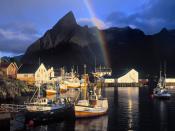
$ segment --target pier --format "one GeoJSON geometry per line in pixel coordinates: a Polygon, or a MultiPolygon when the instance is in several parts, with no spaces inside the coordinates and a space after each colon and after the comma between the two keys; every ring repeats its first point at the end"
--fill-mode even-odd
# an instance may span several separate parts
{"type": "Polygon", "coordinates": [[[139,83],[116,83],[118,82],[110,83],[99,82],[96,84],[100,87],[141,87],[145,84],[139,83]]]}
{"type": "Polygon", "coordinates": [[[10,119],[11,118],[11,114],[8,112],[6,112],[0,111],[0,120],[10,119]]]}

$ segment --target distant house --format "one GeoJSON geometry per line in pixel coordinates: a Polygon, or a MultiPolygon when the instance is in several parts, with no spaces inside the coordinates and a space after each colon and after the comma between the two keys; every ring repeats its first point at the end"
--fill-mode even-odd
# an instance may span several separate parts
{"type": "Polygon", "coordinates": [[[12,78],[16,78],[17,74],[18,68],[16,64],[17,63],[10,62],[12,63],[4,62],[0,62],[0,74],[4,76],[6,76],[12,78]]]}
{"type": "Polygon", "coordinates": [[[139,74],[135,69],[131,69],[131,70],[122,76],[117,79],[117,82],[120,83],[138,83],[139,81],[139,74]]]}
{"type": "Polygon", "coordinates": [[[54,78],[54,72],[53,67],[48,69],[48,71],[46,68],[43,63],[38,67],[38,65],[23,64],[19,69],[17,76],[17,80],[18,78],[19,80],[27,82],[29,84],[36,84],[34,85],[42,84],[50,82],[50,81],[52,78],[53,76],[54,78]]]}

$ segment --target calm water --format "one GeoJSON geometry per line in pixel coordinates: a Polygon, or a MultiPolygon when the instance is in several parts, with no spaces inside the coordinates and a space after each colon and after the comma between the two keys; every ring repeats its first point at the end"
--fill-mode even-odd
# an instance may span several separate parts
{"type": "MultiPolygon", "coordinates": [[[[90,119],[80,119],[72,122],[52,123],[27,130],[38,131],[38,130],[43,131],[50,131],[54,130],[73,131],[108,131],[106,130],[113,131],[175,131],[175,89],[171,90],[172,94],[172,98],[169,100],[158,100],[151,98],[151,90],[147,87],[138,88],[136,87],[123,87],[115,88],[111,87],[109,88],[105,88],[103,92],[103,95],[107,97],[109,101],[109,110],[108,115],[96,118],[90,119]]],[[[20,126],[19,122],[15,127],[20,126]]],[[[12,123],[10,127],[14,127],[12,123]]],[[[12,128],[10,129],[13,130],[12,128]]]]}

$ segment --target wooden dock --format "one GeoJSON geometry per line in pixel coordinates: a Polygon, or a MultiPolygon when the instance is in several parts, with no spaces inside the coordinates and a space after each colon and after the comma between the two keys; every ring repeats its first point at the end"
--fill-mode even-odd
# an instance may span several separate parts
{"type": "Polygon", "coordinates": [[[141,87],[144,85],[141,83],[109,83],[99,82],[96,84],[100,87],[141,87]]]}
{"type": "Polygon", "coordinates": [[[11,114],[8,112],[6,112],[0,111],[0,120],[10,119],[11,118],[11,114]]]}

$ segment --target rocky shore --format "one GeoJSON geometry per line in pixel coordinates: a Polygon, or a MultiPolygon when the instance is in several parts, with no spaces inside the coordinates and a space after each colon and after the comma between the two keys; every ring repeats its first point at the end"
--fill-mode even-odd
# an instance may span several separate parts
{"type": "Polygon", "coordinates": [[[10,99],[14,99],[19,96],[27,96],[25,95],[29,94],[33,93],[36,88],[28,85],[24,82],[18,80],[5,77],[0,77],[0,99],[3,100],[10,99]]]}

